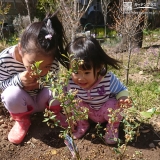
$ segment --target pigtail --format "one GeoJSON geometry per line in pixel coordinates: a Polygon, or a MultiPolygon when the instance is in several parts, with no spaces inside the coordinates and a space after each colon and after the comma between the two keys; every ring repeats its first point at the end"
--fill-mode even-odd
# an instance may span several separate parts
{"type": "Polygon", "coordinates": [[[58,20],[57,13],[58,11],[52,15],[50,14],[48,14],[48,16],[51,21],[54,32],[55,30],[56,36],[57,45],[58,54],[57,52],[56,57],[61,64],[66,67],[66,61],[68,61],[67,57],[66,59],[67,53],[65,50],[65,47],[67,43],[67,40],[63,26],[59,19],[58,20]]]}
{"type": "Polygon", "coordinates": [[[57,42],[56,41],[56,34],[52,27],[52,24],[50,19],[48,18],[47,18],[43,21],[42,22],[42,26],[38,36],[38,40],[40,45],[45,51],[45,52],[49,52],[53,50],[56,46],[57,42]]]}
{"type": "Polygon", "coordinates": [[[61,54],[65,54],[64,46],[68,43],[67,42],[62,24],[59,20],[56,14],[53,15],[49,14],[44,18],[44,20],[39,22],[35,22],[28,26],[21,36],[21,40],[20,42],[23,49],[23,53],[27,52],[30,53],[34,52],[43,54],[47,55],[52,56],[58,60],[61,64],[65,65],[66,58],[61,54]]]}
{"type": "Polygon", "coordinates": [[[46,28],[48,32],[48,33],[45,37],[45,39],[47,39],[51,40],[54,33],[54,31],[52,27],[51,20],[49,18],[47,21],[46,28]]]}
{"type": "Polygon", "coordinates": [[[110,55],[107,55],[99,43],[96,39],[92,37],[89,37],[85,39],[89,39],[87,40],[92,41],[95,47],[95,51],[98,53],[100,52],[102,54],[98,54],[99,59],[99,64],[103,64],[103,66],[102,69],[104,70],[103,68],[106,68],[106,73],[108,70],[108,65],[116,69],[120,69],[121,67],[122,62],[109,56],[110,55]]]}

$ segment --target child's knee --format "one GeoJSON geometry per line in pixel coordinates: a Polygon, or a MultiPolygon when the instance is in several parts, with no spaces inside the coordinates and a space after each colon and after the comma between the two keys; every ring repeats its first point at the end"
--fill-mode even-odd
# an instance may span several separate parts
{"type": "Polygon", "coordinates": [[[121,111],[121,110],[118,106],[118,101],[115,99],[109,99],[101,109],[101,112],[106,120],[108,121],[110,117],[109,115],[115,115],[115,117],[116,121],[120,121],[122,118],[121,113],[120,115],[121,111]]]}
{"type": "Polygon", "coordinates": [[[22,103],[23,95],[24,90],[18,87],[14,86],[11,86],[7,88],[2,92],[1,97],[3,103],[7,110],[12,111],[12,108],[19,107],[20,107],[20,103],[22,103]]]}
{"type": "Polygon", "coordinates": [[[2,93],[1,96],[3,102],[6,102],[11,103],[9,102],[13,103],[13,101],[15,101],[19,100],[22,95],[22,89],[18,87],[14,86],[9,86],[11,87],[7,87],[2,93]]]}
{"type": "Polygon", "coordinates": [[[114,109],[114,110],[119,108],[118,105],[118,100],[111,98],[113,99],[109,99],[105,104],[104,107],[105,109],[108,108],[106,109],[110,108],[114,109]]]}

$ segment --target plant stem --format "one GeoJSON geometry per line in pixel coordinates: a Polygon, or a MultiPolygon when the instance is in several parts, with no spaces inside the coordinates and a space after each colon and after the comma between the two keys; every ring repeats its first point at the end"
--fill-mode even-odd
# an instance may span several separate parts
{"type": "Polygon", "coordinates": [[[79,151],[77,151],[75,143],[73,137],[72,131],[72,127],[70,121],[69,117],[70,119],[70,114],[68,113],[66,108],[64,107],[63,107],[66,114],[67,120],[69,127],[69,133],[73,141],[73,146],[76,156],[77,160],[81,160],[80,156],[79,151]]]}
{"type": "Polygon", "coordinates": [[[127,144],[127,141],[125,144],[125,149],[124,147],[122,154],[121,152],[120,160],[123,160],[123,157],[126,151],[127,147],[126,148],[127,144]]]}

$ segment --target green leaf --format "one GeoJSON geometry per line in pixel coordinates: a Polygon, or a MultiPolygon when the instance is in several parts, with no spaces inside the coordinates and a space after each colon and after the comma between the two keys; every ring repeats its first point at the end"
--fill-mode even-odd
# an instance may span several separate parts
{"type": "Polygon", "coordinates": [[[56,116],[57,115],[53,115],[48,119],[54,120],[56,116]]]}
{"type": "Polygon", "coordinates": [[[65,57],[65,58],[69,59],[69,57],[64,54],[61,55],[65,57]]]}
{"type": "Polygon", "coordinates": [[[46,122],[49,121],[49,118],[47,118],[42,121],[42,122],[46,122]]]}
{"type": "Polygon", "coordinates": [[[44,61],[36,61],[35,64],[36,68],[39,68],[40,64],[44,61]]]}
{"type": "Polygon", "coordinates": [[[159,115],[160,113],[160,112],[158,112],[157,113],[156,108],[152,108],[148,110],[146,110],[148,111],[143,113],[144,112],[139,112],[143,114],[141,115],[145,114],[146,116],[146,113],[150,113],[147,115],[149,116],[149,114],[151,114],[151,117],[148,118],[150,118],[154,115],[159,115]]]}
{"type": "Polygon", "coordinates": [[[151,112],[140,112],[140,115],[145,118],[147,119],[152,117],[153,113],[151,112]]]}

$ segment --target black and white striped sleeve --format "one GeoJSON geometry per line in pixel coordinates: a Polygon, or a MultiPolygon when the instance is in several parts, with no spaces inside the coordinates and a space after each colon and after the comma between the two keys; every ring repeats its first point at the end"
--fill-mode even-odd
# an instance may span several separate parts
{"type": "Polygon", "coordinates": [[[0,59],[0,89],[4,90],[5,89],[9,86],[16,86],[23,87],[23,86],[20,79],[19,74],[19,73],[11,75],[7,70],[7,66],[6,68],[5,66],[0,59]]]}

